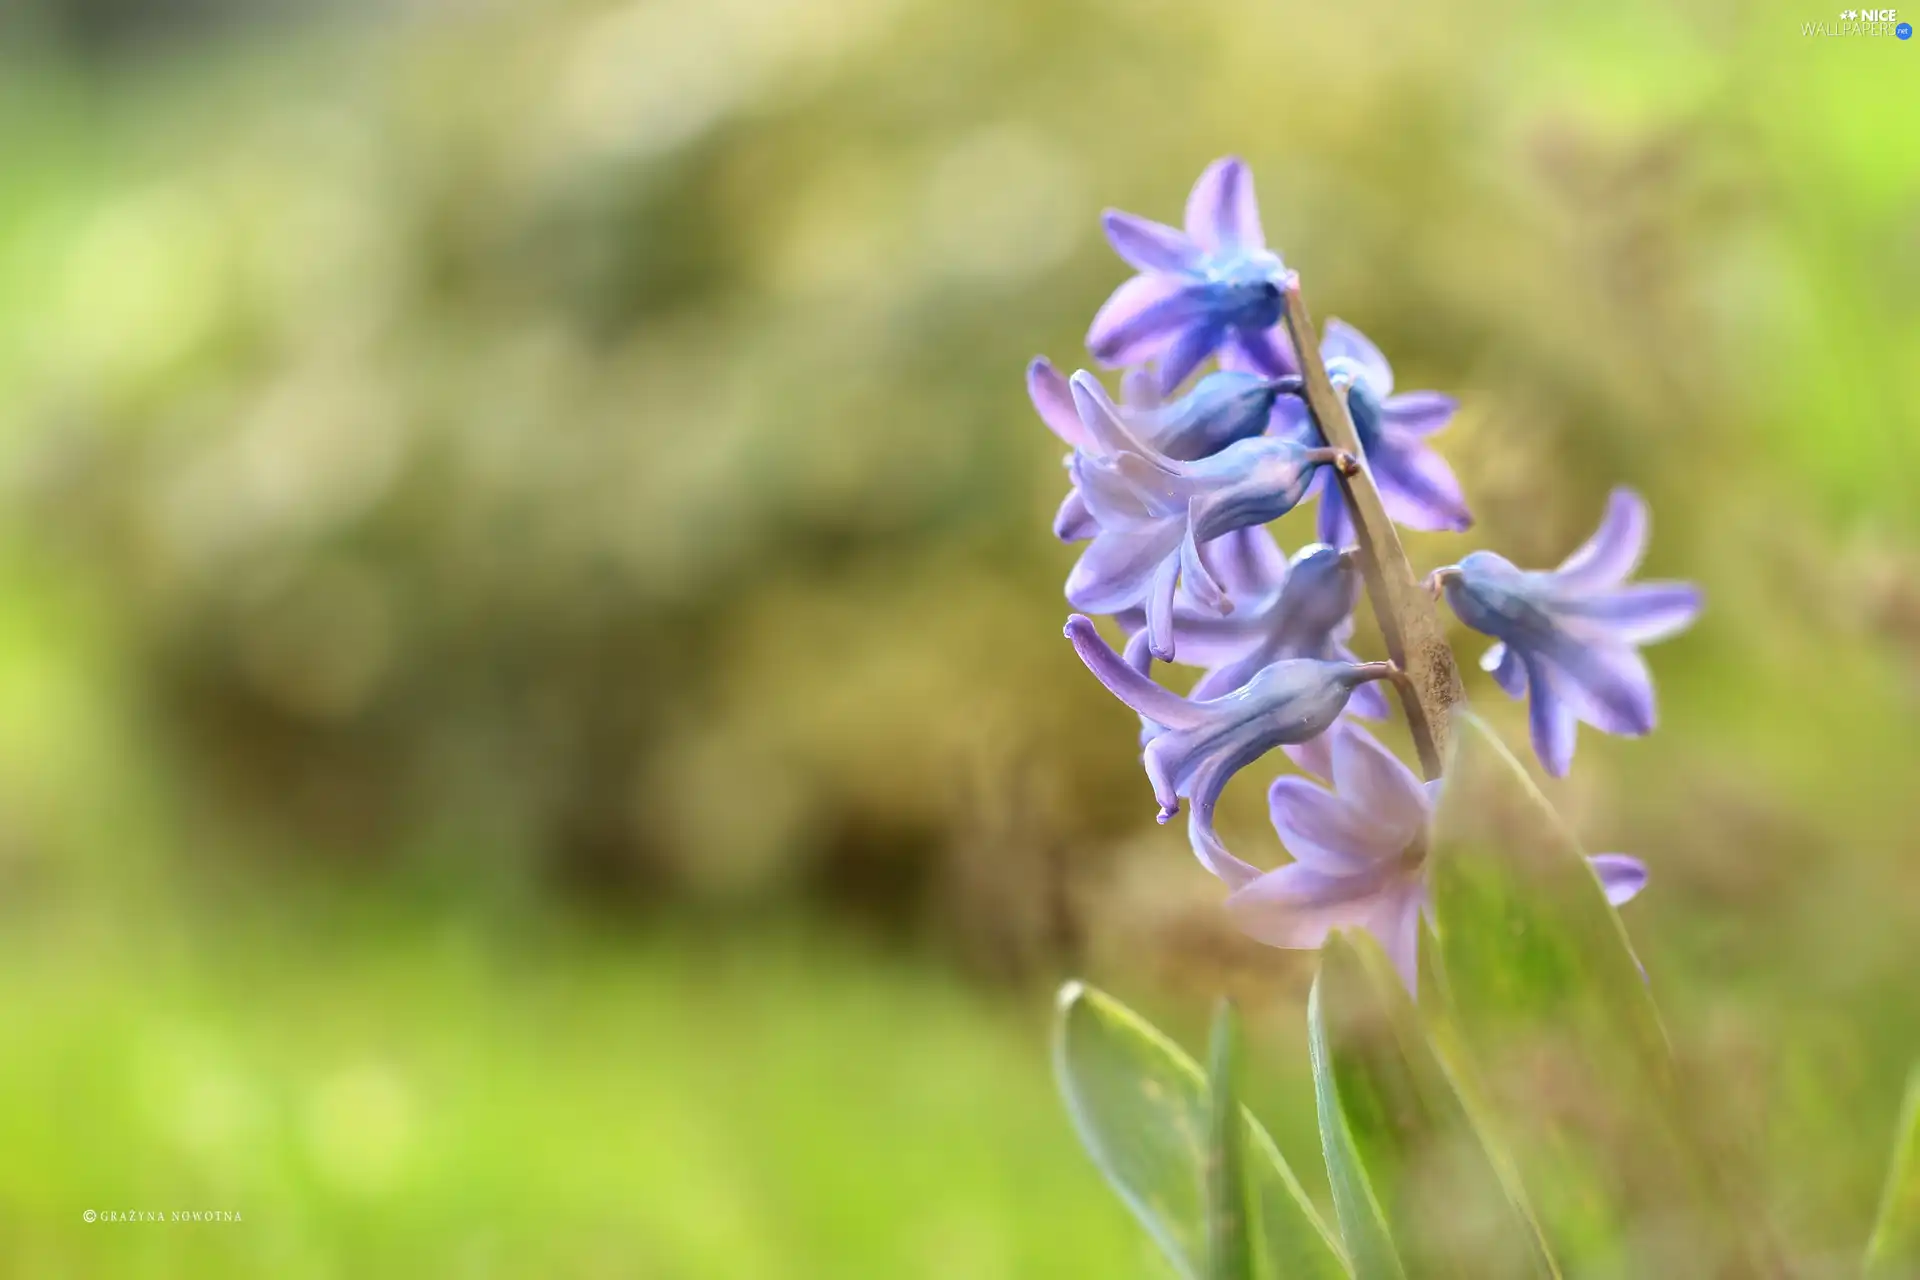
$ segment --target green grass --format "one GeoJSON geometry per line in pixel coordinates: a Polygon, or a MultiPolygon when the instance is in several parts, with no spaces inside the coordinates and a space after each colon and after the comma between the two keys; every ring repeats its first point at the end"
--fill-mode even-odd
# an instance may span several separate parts
{"type": "Polygon", "coordinates": [[[510,936],[464,925],[407,928],[240,913],[211,931],[131,934],[99,921],[9,935],[0,958],[0,1273],[31,1276],[488,1275],[695,1277],[1120,1277],[1156,1275],[1146,1244],[1076,1146],[1047,1077],[1043,999],[996,1002],[926,970],[788,938],[709,946],[697,962],[683,938],[648,941],[510,936]],[[84,1223],[87,1210],[238,1210],[238,1224],[84,1223]]]}

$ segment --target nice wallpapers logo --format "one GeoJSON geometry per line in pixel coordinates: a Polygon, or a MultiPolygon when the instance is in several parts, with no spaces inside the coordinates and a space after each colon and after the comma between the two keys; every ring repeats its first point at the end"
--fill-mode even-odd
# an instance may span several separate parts
{"type": "Polygon", "coordinates": [[[1903,41],[1910,39],[1913,33],[1912,24],[1899,20],[1896,9],[1847,9],[1839,12],[1838,21],[1832,22],[1821,20],[1802,22],[1802,36],[1840,37],[1859,36],[1891,36],[1903,41]]]}

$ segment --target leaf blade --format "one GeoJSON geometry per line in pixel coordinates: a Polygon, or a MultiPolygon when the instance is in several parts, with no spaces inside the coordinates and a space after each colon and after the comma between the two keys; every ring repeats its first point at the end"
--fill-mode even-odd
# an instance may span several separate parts
{"type": "MultiPolygon", "coordinates": [[[[1074,1127],[1089,1155],[1182,1277],[1196,1280],[1204,1274],[1206,1248],[1203,1168],[1208,1117],[1206,1078],[1198,1065],[1171,1040],[1112,997],[1082,983],[1069,982],[1057,999],[1054,1047],[1055,1072],[1074,1127]]],[[[1342,1280],[1350,1275],[1338,1244],[1311,1204],[1264,1127],[1240,1106],[1246,1181],[1256,1202],[1259,1274],[1272,1280],[1342,1280]]]]}

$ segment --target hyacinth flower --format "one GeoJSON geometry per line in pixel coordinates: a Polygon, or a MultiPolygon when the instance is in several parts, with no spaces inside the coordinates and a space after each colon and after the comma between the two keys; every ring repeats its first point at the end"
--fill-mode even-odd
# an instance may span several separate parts
{"type": "Polygon", "coordinates": [[[1694,585],[1678,582],[1627,583],[1644,556],[1650,524],[1646,503],[1631,489],[1615,488],[1599,530],[1554,571],[1523,571],[1493,552],[1477,551],[1431,576],[1462,623],[1497,640],[1480,664],[1512,698],[1529,697],[1531,737],[1537,756],[1550,775],[1565,776],[1573,758],[1578,722],[1583,721],[1606,733],[1639,737],[1652,731],[1656,716],[1652,681],[1638,647],[1667,638],[1690,626],[1702,606],[1701,593],[1694,585]]]}
{"type": "MultiPolygon", "coordinates": [[[[1208,375],[1177,400],[1161,404],[1150,374],[1134,370],[1123,385],[1123,417],[1134,436],[1176,461],[1208,457],[1237,441],[1265,432],[1278,396],[1298,387],[1298,379],[1274,379],[1243,372],[1219,371],[1208,375]]],[[[1045,357],[1036,357],[1027,368],[1027,385],[1030,398],[1042,421],[1070,448],[1080,450],[1094,447],[1076,408],[1068,380],[1045,357]]],[[[1091,538],[1098,530],[1077,487],[1071,489],[1055,517],[1055,535],[1067,543],[1091,538]]]]}
{"type": "Polygon", "coordinates": [[[1339,451],[1288,439],[1260,437],[1238,441],[1209,457],[1191,461],[1174,460],[1137,438],[1124,423],[1099,382],[1083,370],[1069,383],[1079,416],[1093,450],[1076,450],[1069,470],[1099,530],[1068,576],[1066,594],[1074,608],[1091,613],[1117,613],[1137,606],[1144,611],[1150,652],[1165,661],[1175,657],[1173,622],[1176,589],[1182,586],[1197,609],[1216,614],[1230,612],[1233,603],[1201,557],[1200,546],[1229,533],[1268,523],[1290,511],[1305,495],[1313,474],[1322,465],[1354,466],[1353,458],[1339,451]]]}
{"type": "MultiPolygon", "coordinates": [[[[1321,544],[1307,544],[1288,561],[1281,559],[1269,533],[1259,528],[1238,535],[1245,540],[1210,556],[1220,544],[1209,544],[1201,551],[1210,568],[1236,598],[1235,610],[1220,617],[1176,605],[1173,623],[1175,647],[1183,663],[1209,668],[1189,693],[1196,700],[1212,699],[1242,686],[1266,666],[1283,659],[1308,658],[1354,663],[1360,661],[1346,645],[1353,629],[1353,612],[1362,584],[1356,555],[1321,544]]],[[[1125,656],[1131,666],[1144,672],[1150,662],[1143,613],[1135,609],[1116,618],[1131,634],[1125,656]]],[[[1349,705],[1352,713],[1377,719],[1388,714],[1386,698],[1376,686],[1356,688],[1349,705]]]]}
{"type": "MultiPolygon", "coordinates": [[[[1424,531],[1463,531],[1473,523],[1458,482],[1447,462],[1425,442],[1449,423],[1457,407],[1454,398],[1432,391],[1395,392],[1393,369],[1378,348],[1354,327],[1334,318],[1328,322],[1320,347],[1331,380],[1345,391],[1348,411],[1387,514],[1398,525],[1424,531]]],[[[1340,487],[1322,478],[1315,483],[1320,502],[1317,533],[1321,541],[1338,548],[1355,542],[1352,517],[1340,487]]],[[[1275,431],[1318,443],[1323,440],[1303,402],[1287,398],[1276,403],[1275,431]]]]}
{"type": "MultiPolygon", "coordinates": [[[[1421,782],[1408,767],[1357,724],[1344,720],[1325,736],[1330,748],[1312,766],[1331,790],[1299,776],[1282,776],[1271,785],[1268,802],[1274,827],[1293,861],[1241,885],[1227,898],[1227,909],[1239,928],[1262,943],[1285,948],[1318,948],[1334,929],[1357,928],[1373,933],[1411,991],[1416,988],[1418,928],[1427,900],[1426,869],[1430,830],[1442,782],[1421,782]]],[[[1609,901],[1617,906],[1633,898],[1647,882],[1646,868],[1639,860],[1622,854],[1601,854],[1588,859],[1609,901]]]]}
{"type": "Polygon", "coordinates": [[[1390,662],[1357,663],[1307,659],[1283,660],[1267,666],[1237,690],[1216,698],[1200,700],[1175,694],[1137,672],[1099,636],[1090,618],[1074,614],[1064,631],[1088,669],[1119,699],[1161,729],[1145,744],[1143,759],[1163,824],[1178,813],[1182,797],[1190,801],[1189,834],[1197,856],[1210,871],[1234,888],[1258,879],[1260,871],[1227,852],[1212,830],[1212,816],[1218,799],[1231,776],[1276,747],[1307,741],[1322,734],[1346,706],[1354,690],[1398,673],[1390,662]]]}
{"type": "Polygon", "coordinates": [[[1282,312],[1282,296],[1292,274],[1266,244],[1249,169],[1239,158],[1227,157],[1210,164],[1193,187],[1186,206],[1184,231],[1113,209],[1102,216],[1106,236],[1117,253],[1141,273],[1119,286],[1098,312],[1087,335],[1088,350],[1106,367],[1129,367],[1157,359],[1158,388],[1164,396],[1215,353],[1233,357],[1232,363],[1273,378],[1299,373],[1286,338],[1275,329],[1282,312]]]}

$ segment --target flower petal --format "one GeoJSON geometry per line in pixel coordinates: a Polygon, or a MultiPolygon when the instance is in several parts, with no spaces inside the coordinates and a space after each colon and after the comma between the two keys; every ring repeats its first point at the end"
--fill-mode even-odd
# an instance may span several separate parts
{"type": "Polygon", "coordinates": [[[1192,241],[1204,251],[1264,249],[1265,243],[1250,171],[1240,158],[1229,156],[1216,161],[1205,170],[1191,190],[1185,211],[1185,230],[1192,241]]]}
{"type": "MultiPolygon", "coordinates": [[[[1367,719],[1382,719],[1390,716],[1390,704],[1380,684],[1368,684],[1355,690],[1348,703],[1348,711],[1355,716],[1367,719]]],[[[1336,655],[1339,659],[1357,661],[1357,656],[1348,651],[1344,650],[1336,655]]]]}
{"type": "Polygon", "coordinates": [[[1054,535],[1062,542],[1072,543],[1092,538],[1100,532],[1100,527],[1089,510],[1078,488],[1074,488],[1066,495],[1057,511],[1053,524],[1054,535]]]}
{"type": "Polygon", "coordinates": [[[1392,396],[1382,406],[1383,419],[1389,428],[1412,436],[1423,436],[1436,433],[1448,425],[1457,410],[1457,401],[1452,397],[1435,391],[1415,391],[1392,396]]]}
{"type": "Polygon", "coordinates": [[[1577,719],[1561,692],[1558,678],[1549,678],[1550,668],[1537,660],[1523,659],[1530,691],[1529,716],[1531,738],[1537,756],[1548,774],[1563,778],[1570,768],[1576,742],[1577,719]]]}
{"type": "Polygon", "coordinates": [[[1305,773],[1330,783],[1332,776],[1332,742],[1334,730],[1330,729],[1302,743],[1285,745],[1282,749],[1292,762],[1305,773]]]}
{"type": "Polygon", "coordinates": [[[1224,906],[1238,928],[1255,939],[1272,946],[1291,948],[1318,948],[1331,931],[1340,928],[1364,928],[1377,908],[1378,878],[1370,876],[1331,876],[1301,863],[1293,863],[1265,873],[1230,895],[1224,906]]]}
{"type": "Polygon", "coordinates": [[[1417,997],[1419,931],[1426,898],[1423,884],[1417,875],[1396,880],[1394,889],[1383,894],[1369,926],[1410,993],[1417,997]]]}
{"type": "Polygon", "coordinates": [[[1281,588],[1288,572],[1288,563],[1266,526],[1252,526],[1230,532],[1210,541],[1201,547],[1202,560],[1224,587],[1238,599],[1247,600],[1267,595],[1281,588]]]}
{"type": "Polygon", "coordinates": [[[1393,522],[1408,528],[1430,531],[1461,531],[1471,527],[1472,519],[1458,481],[1447,462],[1435,451],[1419,442],[1417,438],[1384,436],[1381,445],[1368,460],[1380,488],[1383,505],[1393,522]]]}
{"type": "Polygon", "coordinates": [[[1299,374],[1299,365],[1291,343],[1283,327],[1275,326],[1267,329],[1235,329],[1221,353],[1221,366],[1226,369],[1253,373],[1274,379],[1299,374]]]}
{"type": "Polygon", "coordinates": [[[1098,378],[1088,371],[1079,370],[1068,380],[1069,395],[1084,430],[1091,443],[1087,450],[1105,457],[1127,452],[1146,454],[1149,450],[1133,431],[1098,378]]]}
{"type": "Polygon", "coordinates": [[[1322,357],[1327,360],[1342,358],[1352,361],[1360,368],[1371,392],[1380,400],[1384,400],[1393,393],[1393,374],[1390,364],[1374,343],[1355,327],[1337,318],[1329,318],[1320,343],[1322,357]]]}
{"type": "Polygon", "coordinates": [[[1206,312],[1207,288],[1183,276],[1150,272],[1133,277],[1119,286],[1097,313],[1086,337],[1087,347],[1097,360],[1109,367],[1122,367],[1141,363],[1161,353],[1194,320],[1206,312]]]}
{"type": "Polygon", "coordinates": [[[1648,882],[1648,870],[1639,859],[1624,854],[1606,853],[1591,856],[1588,860],[1611,904],[1617,906],[1634,898],[1648,882]]]}
{"type": "Polygon", "coordinates": [[[1693,584],[1674,582],[1637,583],[1562,602],[1561,609],[1604,626],[1610,638],[1626,644],[1644,644],[1664,640],[1692,625],[1703,605],[1702,592],[1693,584]]]}
{"type": "Polygon", "coordinates": [[[1104,530],[1089,543],[1067,577],[1065,596],[1076,609],[1092,613],[1112,613],[1146,601],[1156,570],[1177,550],[1181,529],[1177,522],[1161,521],[1133,530],[1104,530]]]}
{"type": "MultiPolygon", "coordinates": [[[[1299,777],[1288,775],[1276,779],[1269,788],[1269,808],[1272,822],[1285,848],[1297,861],[1332,875],[1356,875],[1396,858],[1407,842],[1372,821],[1371,815],[1332,792],[1299,777]]],[[[1340,744],[1336,739],[1333,748],[1336,769],[1340,744]]]]}
{"type": "Polygon", "coordinates": [[[1142,272],[1185,272],[1194,270],[1202,256],[1198,247],[1187,235],[1172,227],[1115,209],[1108,209],[1103,214],[1102,223],[1107,239],[1120,257],[1142,272]]]}
{"type": "Polygon", "coordinates": [[[1205,714],[1186,699],[1165,689],[1134,669],[1102,639],[1090,618],[1076,614],[1067,619],[1065,633],[1076,652],[1096,678],[1129,707],[1159,724],[1175,729],[1194,729],[1205,722],[1205,714]]]}
{"type": "Polygon", "coordinates": [[[1334,786],[1345,805],[1364,814],[1381,837],[1398,851],[1418,836],[1430,817],[1422,784],[1407,766],[1356,723],[1347,722],[1337,727],[1333,748],[1334,786]]]}
{"type": "Polygon", "coordinates": [[[1497,642],[1485,652],[1480,660],[1480,667],[1491,674],[1496,682],[1510,697],[1518,699],[1526,696],[1528,686],[1525,667],[1515,652],[1504,642],[1497,642]]]}
{"type": "Polygon", "coordinates": [[[1604,643],[1563,646],[1547,662],[1554,668],[1556,685],[1577,717],[1607,733],[1625,736],[1644,736],[1656,726],[1655,699],[1650,674],[1642,656],[1632,646],[1604,643]]]}
{"type": "Polygon", "coordinates": [[[1027,371],[1027,389],[1035,410],[1046,425],[1071,448],[1089,448],[1090,442],[1074,404],[1067,380],[1045,357],[1036,357],[1029,365],[1027,371]]]}
{"type": "Polygon", "coordinates": [[[1173,630],[1173,605],[1175,590],[1181,575],[1181,556],[1169,553],[1155,568],[1145,603],[1150,654],[1163,661],[1172,661],[1176,652],[1173,630]]]}
{"type": "Polygon", "coordinates": [[[1161,405],[1156,376],[1149,368],[1133,368],[1123,374],[1121,384],[1121,402],[1129,411],[1150,412],[1161,405]]]}
{"type": "Polygon", "coordinates": [[[1169,395],[1218,349],[1227,334],[1222,326],[1207,320],[1193,320],[1186,326],[1172,342],[1156,369],[1157,389],[1163,397],[1169,395]]]}
{"type": "Polygon", "coordinates": [[[1564,561],[1554,573],[1558,585],[1567,588],[1592,590],[1620,585],[1637,567],[1644,555],[1650,527],[1650,517],[1646,503],[1634,490],[1619,486],[1610,495],[1607,510],[1596,533],[1564,561]]]}
{"type": "Polygon", "coordinates": [[[1343,488],[1338,482],[1324,474],[1315,480],[1320,485],[1319,504],[1316,527],[1317,540],[1331,546],[1343,548],[1355,545],[1357,536],[1349,511],[1343,488]]]}

